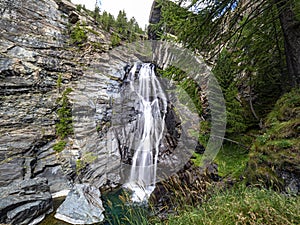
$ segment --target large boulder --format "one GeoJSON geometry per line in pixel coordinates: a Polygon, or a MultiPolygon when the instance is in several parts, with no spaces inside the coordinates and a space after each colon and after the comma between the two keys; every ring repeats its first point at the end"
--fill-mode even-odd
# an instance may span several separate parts
{"type": "Polygon", "coordinates": [[[57,210],[56,215],[55,213],[55,218],[65,221],[72,224],[92,224],[102,222],[104,218],[103,214],[104,210],[101,199],[100,200],[101,194],[99,189],[94,186],[87,184],[76,184],[72,190],[69,193],[66,199],[63,203],[57,210]]]}
{"type": "Polygon", "coordinates": [[[49,187],[47,183],[47,179],[43,178],[37,178],[15,182],[6,187],[0,187],[0,223],[24,225],[30,224],[31,225],[39,223],[43,218],[53,210],[52,199],[49,187]]]}

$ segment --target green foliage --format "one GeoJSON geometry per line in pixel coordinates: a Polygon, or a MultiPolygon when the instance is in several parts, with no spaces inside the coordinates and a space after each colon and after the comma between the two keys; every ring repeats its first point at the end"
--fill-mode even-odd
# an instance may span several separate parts
{"type": "Polygon", "coordinates": [[[279,20],[275,18],[274,14],[276,14],[277,10],[275,6],[269,8],[271,10],[270,14],[262,14],[256,17],[256,19],[245,24],[243,31],[239,36],[234,36],[233,40],[235,44],[236,48],[233,53],[233,56],[236,62],[237,67],[236,71],[245,74],[242,79],[249,88],[255,112],[258,118],[264,118],[272,109],[277,99],[281,96],[282,92],[281,86],[283,82],[281,78],[285,72],[287,74],[284,53],[284,42],[279,20]]]}
{"type": "Polygon", "coordinates": [[[114,33],[115,34],[112,34],[111,38],[112,46],[115,47],[119,46],[121,42],[121,37],[120,39],[119,35],[114,33]]]}
{"type": "Polygon", "coordinates": [[[100,18],[100,22],[102,25],[103,29],[109,32],[111,31],[111,28],[115,27],[115,19],[112,14],[108,13],[105,11],[104,11],[101,16],[100,18]]]}
{"type": "Polygon", "coordinates": [[[296,18],[297,18],[298,21],[300,21],[300,2],[298,1],[294,1],[294,5],[293,10],[294,13],[296,18]]]}
{"type": "Polygon", "coordinates": [[[175,82],[175,84],[179,86],[181,88],[186,92],[181,96],[178,98],[182,97],[184,98],[187,94],[189,98],[191,98],[192,102],[187,99],[182,99],[181,98],[182,102],[194,104],[188,108],[196,108],[198,114],[201,115],[202,113],[202,105],[200,95],[201,95],[200,91],[201,91],[199,86],[198,85],[193,79],[189,78],[187,78],[186,73],[177,68],[173,66],[171,66],[164,70],[162,70],[158,69],[158,71],[162,77],[169,79],[175,82]]]}
{"type": "Polygon", "coordinates": [[[59,153],[59,152],[63,151],[63,150],[65,147],[67,143],[67,142],[63,140],[59,140],[58,142],[54,144],[53,149],[54,150],[59,153]]]}
{"type": "Polygon", "coordinates": [[[264,133],[258,136],[251,149],[249,164],[246,171],[246,178],[249,183],[258,184],[282,190],[284,185],[284,181],[280,175],[280,171],[284,171],[293,174],[300,174],[300,151],[299,153],[300,145],[300,140],[299,136],[300,132],[300,89],[295,89],[292,91],[282,96],[277,102],[274,108],[267,118],[266,124],[266,129],[264,133]]]}
{"type": "Polygon", "coordinates": [[[96,6],[93,13],[93,17],[95,21],[98,21],[100,18],[100,8],[97,6],[96,6]]]}
{"type": "Polygon", "coordinates": [[[238,179],[242,176],[246,168],[248,160],[249,160],[248,150],[239,145],[233,143],[225,142],[225,143],[220,150],[214,161],[218,164],[218,174],[223,177],[228,176],[238,179]]]}
{"type": "Polygon", "coordinates": [[[84,25],[80,25],[78,22],[75,27],[71,30],[70,39],[71,44],[75,44],[79,46],[80,46],[84,43],[85,43],[87,39],[87,35],[85,29],[84,30],[84,25]]]}
{"type": "Polygon", "coordinates": [[[60,90],[62,85],[62,75],[63,74],[59,73],[57,81],[57,86],[58,90],[60,90]]]}
{"type": "Polygon", "coordinates": [[[277,225],[286,224],[297,224],[300,220],[300,197],[289,197],[282,195],[270,190],[263,189],[259,189],[251,187],[239,186],[239,187],[223,192],[216,193],[206,202],[196,208],[192,208],[186,211],[180,211],[178,215],[169,216],[168,221],[160,222],[158,221],[154,224],[183,225],[195,225],[193,224],[201,225],[214,224],[219,225],[254,224],[252,225],[267,224],[277,225]]]}
{"type": "Polygon", "coordinates": [[[233,2],[229,0],[223,1],[208,1],[207,7],[204,7],[201,1],[193,1],[188,7],[198,13],[193,13],[186,8],[182,8],[173,2],[160,0],[160,4],[162,7],[162,18],[159,24],[154,27],[160,34],[162,39],[168,39],[169,32],[177,37],[172,40],[179,42],[192,50],[196,50],[201,53],[204,57],[213,63],[216,58],[217,60],[214,71],[225,92],[226,108],[227,106],[228,125],[227,134],[247,131],[248,126],[258,125],[261,119],[265,117],[272,108],[278,98],[282,93],[281,88],[282,82],[281,77],[286,71],[284,52],[284,40],[276,6],[272,1],[262,1],[262,4],[258,4],[253,12],[250,0],[232,10],[231,9],[233,2]],[[247,89],[248,93],[242,93],[251,96],[244,100],[240,92],[247,89]],[[223,49],[225,45],[227,50],[223,49]],[[249,116],[253,114],[252,118],[249,116]]]}
{"type": "MultiPolygon", "coordinates": [[[[229,177],[234,179],[238,179],[242,177],[247,166],[249,159],[248,149],[247,149],[243,146],[239,145],[235,143],[231,143],[227,141],[226,140],[219,152],[214,161],[218,166],[218,175],[222,177],[229,177]]],[[[202,160],[202,154],[194,153],[192,159],[193,163],[197,166],[201,166],[202,160]]]]}
{"type": "Polygon", "coordinates": [[[103,195],[104,201],[104,205],[106,209],[105,214],[106,212],[105,219],[105,224],[118,225],[149,225],[149,208],[143,205],[139,206],[139,205],[130,204],[130,197],[129,193],[123,190],[117,190],[116,192],[112,192],[107,194],[108,195],[103,195]]]}
{"type": "Polygon", "coordinates": [[[76,162],[76,173],[79,174],[80,170],[82,170],[84,168],[84,164],[82,160],[81,159],[77,159],[76,162]]]}
{"type": "Polygon", "coordinates": [[[60,139],[64,139],[65,138],[69,135],[73,133],[72,115],[71,110],[70,104],[67,96],[72,90],[71,88],[67,88],[63,93],[61,99],[59,99],[60,105],[59,109],[57,111],[58,118],[58,122],[56,124],[56,134],[60,139]]]}
{"type": "MultiPolygon", "coordinates": [[[[125,41],[132,42],[138,40],[143,34],[144,36],[144,31],[140,28],[137,22],[133,16],[129,21],[127,18],[127,16],[124,10],[120,10],[116,20],[113,15],[105,11],[100,14],[100,8],[96,6],[94,11],[87,10],[81,5],[77,5],[77,10],[82,12],[83,11],[90,16],[94,18],[95,24],[99,26],[106,31],[111,33],[111,38],[112,46],[115,47],[119,45],[121,41],[125,41]]],[[[75,44],[80,47],[87,41],[87,33],[90,32],[96,35],[100,35],[96,31],[86,28],[84,24],[77,23],[73,29],[69,29],[70,31],[70,43],[75,44]]],[[[94,45],[95,47],[95,43],[91,43],[94,45]]]]}
{"type": "MultiPolygon", "coordinates": [[[[158,69],[158,73],[163,77],[171,80],[179,87],[178,89],[179,91],[175,93],[178,97],[180,102],[184,103],[191,111],[197,110],[195,112],[201,117],[203,116],[203,112],[201,98],[201,90],[197,83],[192,79],[187,77],[185,72],[175,67],[171,66],[164,70],[158,69]]],[[[200,133],[194,135],[199,135],[198,139],[200,144],[205,147],[207,143],[209,138],[210,128],[210,122],[206,121],[200,121],[200,133]]]]}
{"type": "Polygon", "coordinates": [[[127,16],[124,10],[120,10],[118,15],[116,19],[111,14],[104,11],[100,17],[98,21],[100,22],[104,30],[105,30],[112,33],[111,40],[113,48],[114,47],[118,46],[121,42],[121,40],[131,42],[135,41],[140,37],[138,36],[144,33],[142,29],[139,26],[137,22],[133,16],[129,21],[127,18],[127,16]]]}
{"type": "Polygon", "coordinates": [[[76,5],[76,9],[79,13],[83,7],[81,4],[77,4],[79,5],[76,5]]]}
{"type": "Polygon", "coordinates": [[[216,66],[214,67],[212,71],[216,77],[221,88],[224,96],[226,105],[227,125],[226,130],[227,134],[231,134],[236,133],[245,132],[247,128],[246,119],[246,112],[239,97],[236,76],[236,72],[234,66],[234,62],[231,54],[227,50],[223,50],[219,56],[216,66]]]}
{"type": "Polygon", "coordinates": [[[127,37],[128,27],[127,18],[126,14],[124,10],[120,10],[117,17],[116,22],[117,33],[121,35],[123,37],[127,37]]]}

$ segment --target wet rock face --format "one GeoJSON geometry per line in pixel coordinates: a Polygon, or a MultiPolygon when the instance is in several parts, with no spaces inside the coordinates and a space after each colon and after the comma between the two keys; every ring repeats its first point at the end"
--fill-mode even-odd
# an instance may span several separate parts
{"type": "MultiPolygon", "coordinates": [[[[114,98],[114,102],[111,107],[113,114],[108,117],[102,118],[101,124],[109,124],[116,138],[117,142],[116,142],[122,163],[126,164],[130,167],[132,164],[132,159],[136,150],[135,147],[130,148],[130,146],[134,146],[132,133],[135,137],[139,135],[137,128],[137,122],[138,118],[141,113],[139,103],[136,101],[138,98],[137,94],[132,92],[131,87],[129,84],[129,76],[134,76],[134,79],[138,79],[141,64],[137,64],[137,68],[134,75],[130,75],[129,72],[133,65],[128,65],[124,67],[124,76],[123,81],[120,86],[120,93],[118,97],[114,98]]],[[[174,107],[170,101],[168,101],[167,110],[165,117],[165,122],[166,126],[163,135],[159,148],[159,161],[162,162],[167,157],[173,153],[174,148],[176,148],[181,131],[181,121],[179,117],[175,112],[174,107]]],[[[162,102],[159,103],[161,113],[163,113],[162,102]]],[[[102,129],[99,134],[102,135],[102,129]]]]}
{"type": "Polygon", "coordinates": [[[36,178],[27,180],[16,182],[12,184],[8,187],[0,187],[0,223],[13,224],[37,224],[43,219],[45,215],[53,211],[52,204],[52,199],[47,181],[45,178],[36,178]]]}

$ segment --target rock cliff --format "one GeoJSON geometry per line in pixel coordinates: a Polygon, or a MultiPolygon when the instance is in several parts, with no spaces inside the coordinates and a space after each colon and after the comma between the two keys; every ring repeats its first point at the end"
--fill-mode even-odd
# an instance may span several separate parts
{"type": "MultiPolygon", "coordinates": [[[[29,182],[34,182],[33,178],[47,178],[46,186],[54,196],[64,190],[70,190],[76,180],[80,165],[76,163],[82,158],[80,146],[74,142],[73,135],[68,136],[65,150],[60,152],[53,150],[57,140],[56,124],[59,120],[58,110],[61,106],[60,100],[64,92],[68,88],[75,90],[80,79],[86,76],[87,80],[91,74],[88,70],[96,62],[103,57],[102,53],[108,50],[111,45],[109,33],[105,33],[99,25],[95,25],[94,20],[84,12],[79,12],[71,2],[63,0],[53,0],[43,1],[29,0],[13,1],[0,0],[1,18],[0,27],[1,31],[0,38],[0,156],[0,186],[9,190],[15,186],[17,182],[24,186],[29,182]],[[74,27],[79,25],[84,30],[86,37],[85,43],[79,45],[72,40],[71,33],[74,27]]],[[[46,204],[32,196],[26,203],[18,202],[18,219],[10,218],[10,212],[2,210],[0,214],[0,222],[8,222],[19,225],[22,218],[24,223],[35,222],[35,217],[41,217],[49,211],[51,203],[51,195],[48,195],[46,204]],[[32,217],[28,216],[28,209],[32,210],[32,217]],[[29,202],[36,205],[29,206],[29,202]],[[28,217],[28,222],[24,220],[28,217]]],[[[106,169],[98,173],[103,177],[98,184],[98,188],[107,183],[106,169]]],[[[106,86],[110,78],[102,76],[98,87],[106,86]]],[[[108,102],[106,89],[103,89],[103,96],[98,97],[100,102],[108,102]]],[[[76,134],[80,134],[80,126],[87,125],[82,121],[81,125],[76,124],[76,134]]],[[[5,196],[0,198],[0,206],[5,208],[5,196]]],[[[104,166],[110,162],[107,158],[103,158],[100,164],[104,166]]],[[[73,101],[69,96],[69,102],[73,101]]]]}
{"type": "Polygon", "coordinates": [[[0,27],[2,31],[0,41],[0,96],[1,100],[0,119],[0,172],[0,185],[5,186],[16,180],[21,180],[38,176],[47,177],[51,188],[51,192],[59,191],[64,188],[69,188],[75,172],[74,165],[69,161],[77,155],[70,141],[63,153],[57,153],[52,149],[56,138],[55,127],[58,119],[57,112],[59,105],[57,100],[61,97],[63,89],[74,86],[74,82],[86,74],[85,68],[89,67],[92,63],[91,58],[95,61],[101,57],[101,52],[108,50],[110,45],[109,34],[105,33],[94,25],[93,19],[83,13],[77,12],[75,6],[67,1],[40,1],[28,0],[14,1],[1,1],[1,20],[0,27]],[[94,32],[87,32],[88,39],[85,45],[80,48],[70,44],[70,30],[76,22],[85,22],[85,31],[94,30],[94,32]],[[60,76],[61,82],[58,88],[58,80],[60,76]],[[92,43],[98,43],[97,48],[92,43]],[[93,53],[88,54],[91,50],[93,53]]]}
{"type": "MultiPolygon", "coordinates": [[[[158,45],[146,46],[140,45],[114,49],[108,52],[111,48],[110,34],[103,31],[85,11],[78,11],[75,5],[65,0],[10,0],[0,0],[1,23],[0,48],[0,186],[9,189],[17,182],[21,184],[31,182],[35,179],[47,179],[51,196],[65,194],[64,190],[71,190],[76,183],[87,183],[97,190],[116,187],[124,182],[130,166],[126,146],[126,128],[117,126],[123,117],[131,118],[130,111],[124,112],[124,107],[120,113],[112,107],[122,100],[122,89],[128,70],[135,62],[152,61],[162,68],[167,65],[166,60],[173,58],[176,51],[167,54],[169,45],[162,47],[158,45]],[[71,122],[72,126],[67,133],[59,134],[58,128],[61,128],[63,109],[68,115],[72,110],[72,117],[63,119],[71,122]],[[156,53],[148,55],[148,46],[157,49],[156,53]],[[76,32],[84,33],[84,40],[78,37],[76,32]],[[144,53],[138,50],[144,48],[144,53]],[[128,164],[122,168],[122,163],[128,164]]],[[[182,130],[193,129],[189,120],[194,117],[184,108],[180,117],[172,110],[176,97],[168,107],[166,122],[168,130],[163,141],[160,161],[163,167],[167,167],[170,161],[175,161],[169,169],[170,173],[176,172],[184,163],[183,154],[193,149],[195,143],[182,130]],[[184,138],[190,143],[176,142],[179,136],[184,138]],[[179,150],[175,157],[171,151],[177,146],[179,150]]],[[[34,215],[40,218],[48,211],[48,204],[43,204],[34,215]]],[[[0,215],[2,221],[8,221],[8,211],[0,215]]],[[[3,197],[0,201],[0,208],[5,202],[3,197]]],[[[161,169],[161,175],[165,172],[161,169]]]]}

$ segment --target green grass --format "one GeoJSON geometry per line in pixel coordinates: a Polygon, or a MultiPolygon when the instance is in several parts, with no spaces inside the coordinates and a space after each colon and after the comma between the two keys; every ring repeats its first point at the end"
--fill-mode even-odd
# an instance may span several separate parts
{"type": "Polygon", "coordinates": [[[228,225],[245,224],[254,225],[263,224],[267,225],[298,224],[300,223],[300,197],[288,197],[277,193],[271,190],[262,189],[242,186],[223,192],[216,193],[207,201],[197,208],[191,208],[187,211],[180,211],[178,215],[170,215],[167,221],[157,221],[153,224],[184,225],[228,225]]]}
{"type": "MultiPolygon", "coordinates": [[[[226,142],[221,148],[218,154],[214,160],[215,163],[218,164],[218,173],[221,177],[225,177],[229,176],[237,179],[241,176],[242,176],[244,172],[248,162],[249,158],[248,150],[236,144],[226,142]]],[[[194,153],[192,161],[193,161],[195,165],[200,166],[201,166],[201,162],[202,156],[201,154],[194,153]]]]}
{"type": "Polygon", "coordinates": [[[239,178],[243,173],[247,165],[247,163],[249,159],[248,150],[236,144],[225,143],[220,150],[214,161],[218,164],[218,171],[219,175],[223,177],[230,176],[234,178],[239,178]]]}

